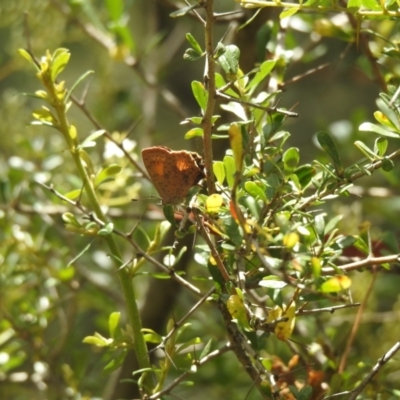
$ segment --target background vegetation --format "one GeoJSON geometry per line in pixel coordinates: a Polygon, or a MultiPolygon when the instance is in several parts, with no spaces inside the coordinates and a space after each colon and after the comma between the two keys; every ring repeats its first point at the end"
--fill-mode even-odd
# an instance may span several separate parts
{"type": "MultiPolygon", "coordinates": [[[[317,399],[343,391],[348,399],[363,380],[367,385],[357,399],[399,399],[399,359],[394,356],[375,377],[367,378],[373,367],[389,349],[398,350],[398,321],[400,310],[398,253],[400,173],[397,158],[399,123],[395,93],[399,82],[398,16],[397,3],[307,1],[304,6],[264,2],[261,11],[229,0],[207,1],[209,11],[222,14],[214,20],[207,19],[204,8],[175,13],[188,5],[178,1],[0,0],[0,138],[1,229],[0,234],[0,398],[22,399],[135,398],[166,388],[181,399],[221,398],[238,399],[281,398],[317,399]],[[216,186],[226,205],[219,212],[219,220],[204,208],[205,193],[212,194],[213,186],[209,179],[193,223],[199,231],[181,238],[174,249],[174,229],[167,230],[162,207],[148,201],[131,201],[155,193],[143,167],[140,150],[153,145],[190,149],[210,157],[210,147],[202,137],[183,140],[192,125],[180,124],[186,118],[203,115],[192,91],[192,81],[203,82],[208,71],[204,56],[193,62],[182,57],[190,45],[184,36],[189,32],[210,56],[203,37],[213,28],[214,47],[221,41],[240,50],[239,67],[245,75],[269,60],[277,60],[273,70],[256,86],[257,91],[275,95],[262,105],[299,113],[297,118],[271,110],[259,117],[262,122],[253,132],[221,97],[211,112],[220,115],[213,133],[226,136],[212,141],[214,162],[238,154],[227,135],[229,124],[238,120],[241,134],[247,139],[255,131],[259,147],[240,170],[237,191],[225,178],[216,186]],[[54,62],[57,48],[67,48],[71,56],[58,79],[69,90],[88,71],[94,71],[74,89],[67,125],[51,128],[43,125],[47,116],[37,111],[45,102],[24,94],[50,90],[56,83],[37,79],[36,63],[16,52],[23,47],[38,60],[54,62]],[[143,391],[139,393],[134,372],[147,365],[135,357],[139,340],[132,320],[136,304],[151,347],[161,344],[159,338],[179,327],[180,337],[175,335],[150,354],[150,363],[161,369],[153,383],[141,379],[143,391]],[[291,341],[277,339],[274,325],[255,330],[275,305],[289,304],[295,298],[298,314],[291,341]],[[282,178],[271,201],[272,217],[262,220],[263,196],[244,183],[255,180],[262,186],[272,172],[261,169],[251,176],[251,167],[267,164],[265,154],[273,161],[272,173],[282,178]],[[245,273],[256,273],[266,257],[285,261],[258,278],[273,275],[288,286],[258,287],[252,282],[243,283],[237,270],[243,267],[245,273]],[[79,142],[101,130],[94,147],[85,147],[89,159],[72,151],[70,126],[77,128],[79,142]],[[228,221],[232,193],[245,200],[236,202],[236,211],[261,226],[247,233],[247,221],[231,219],[234,233],[219,221],[228,221]],[[217,250],[234,282],[224,282],[210,266],[210,250],[217,250]],[[239,302],[237,314],[225,312],[229,297],[243,292],[252,320],[239,302]],[[338,276],[350,277],[351,286],[332,291],[323,289],[323,283],[338,276]],[[335,141],[344,171],[335,156],[331,142],[322,150],[316,133],[325,130],[335,141]],[[94,187],[95,201],[88,196],[88,181],[103,172],[104,183],[94,187]],[[361,263],[344,276],[334,269],[325,277],[321,269],[354,264],[361,263]],[[361,306],[301,315],[303,310],[356,304],[361,306]],[[296,199],[298,205],[314,194],[317,200],[295,210],[287,199],[296,199]],[[295,186],[301,166],[313,180],[295,186]],[[382,128],[380,137],[369,129],[358,129],[368,121],[382,128]],[[172,253],[176,258],[174,279],[166,279],[172,253]],[[273,218],[289,209],[288,226],[273,218]],[[185,321],[179,322],[200,299],[204,300],[185,321]],[[255,238],[262,249],[242,246],[255,238]],[[293,169],[282,161],[283,153],[296,164],[293,169]],[[206,30],[196,12],[212,24],[206,30]],[[173,387],[174,379],[181,377],[186,384],[173,387]],[[384,266],[374,258],[387,256],[384,266]],[[210,224],[202,230],[201,217],[210,224]],[[290,136],[275,136],[279,132],[290,132],[290,136]],[[359,179],[348,178],[359,171],[359,179]],[[216,233],[210,243],[204,239],[216,233]]],[[[228,76],[215,56],[217,70],[226,81],[243,82],[239,70],[228,76]]],[[[255,118],[256,109],[245,106],[248,119],[255,118]]],[[[204,136],[210,135],[212,126],[203,123],[204,136]]]]}

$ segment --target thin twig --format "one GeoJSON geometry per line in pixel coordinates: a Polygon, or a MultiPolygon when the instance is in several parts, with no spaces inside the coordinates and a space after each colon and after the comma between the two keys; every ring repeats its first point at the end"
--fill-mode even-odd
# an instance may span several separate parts
{"type": "Polygon", "coordinates": [[[165,346],[165,344],[168,340],[185,321],[186,320],[200,307],[200,305],[204,303],[211,294],[215,292],[215,287],[213,287],[202,297],[201,297],[197,303],[193,305],[193,306],[179,321],[175,323],[175,325],[171,331],[164,337],[162,343],[153,349],[152,351],[154,351],[164,346],[165,346]]]}
{"type": "Polygon", "coordinates": [[[397,342],[389,351],[384,354],[382,358],[381,357],[370,372],[363,380],[352,392],[348,400],[355,400],[362,391],[366,386],[379,371],[400,349],[400,342],[397,342]]]}
{"type": "MultiPolygon", "coordinates": [[[[175,280],[194,293],[199,296],[203,295],[201,291],[196,287],[187,281],[178,274],[176,274],[173,268],[169,268],[165,266],[157,260],[150,255],[145,252],[131,237],[115,228],[113,228],[112,233],[122,237],[135,249],[137,255],[142,257],[164,272],[171,276],[171,278],[175,280]]],[[[91,220],[101,227],[105,227],[106,223],[102,221],[93,214],[87,211],[83,205],[79,203],[67,198],[60,193],[55,190],[54,187],[37,182],[42,186],[53,193],[59,198],[64,201],[72,205],[77,208],[81,211],[91,220]]]]}
{"type": "MultiPolygon", "coordinates": [[[[162,390],[146,398],[149,400],[156,400],[165,395],[171,392],[171,390],[175,387],[181,382],[188,376],[193,372],[187,371],[183,373],[162,390]]],[[[205,364],[209,361],[231,350],[231,345],[227,344],[221,348],[210,353],[208,355],[197,361],[194,361],[194,365],[197,367],[200,367],[205,364]]]]}
{"type": "Polygon", "coordinates": [[[347,304],[336,306],[321,308],[309,310],[303,310],[303,309],[296,311],[296,316],[308,315],[313,314],[324,312],[328,312],[332,314],[337,310],[347,308],[351,308],[360,306],[361,303],[350,303],[352,304],[347,304]]]}
{"type": "Polygon", "coordinates": [[[222,261],[220,256],[213,243],[208,233],[205,228],[203,223],[201,219],[197,213],[194,213],[195,215],[197,226],[200,231],[201,234],[204,239],[209,247],[210,248],[211,254],[217,264],[218,267],[221,274],[225,281],[225,282],[229,282],[231,279],[222,261]]]}
{"type": "MultiPolygon", "coordinates": [[[[378,257],[368,257],[362,260],[354,262],[341,266],[337,266],[337,268],[344,272],[348,272],[354,270],[358,270],[367,267],[371,267],[375,265],[381,265],[387,263],[387,264],[396,263],[400,261],[400,254],[393,255],[378,257]]],[[[321,271],[321,275],[329,275],[334,274],[338,271],[331,267],[323,267],[321,271]]]]}
{"type": "Polygon", "coordinates": [[[269,113],[279,113],[285,115],[289,117],[298,117],[298,113],[283,109],[274,107],[268,107],[259,105],[255,103],[249,102],[233,97],[221,92],[222,91],[217,91],[216,94],[217,96],[225,99],[226,100],[234,102],[250,107],[258,109],[265,111],[269,113]]]}
{"type": "MultiPolygon", "coordinates": [[[[382,160],[372,162],[362,170],[354,173],[347,179],[344,181],[338,181],[336,185],[329,189],[322,192],[316,191],[318,192],[308,197],[303,199],[295,208],[297,210],[304,210],[315,202],[320,200],[329,195],[333,193],[339,188],[346,184],[352,183],[356,180],[369,174],[378,169],[382,167],[382,160]]],[[[400,156],[400,148],[385,158],[392,160],[400,156]]]]}
{"type": "Polygon", "coordinates": [[[386,363],[400,350],[400,342],[396,342],[394,346],[380,358],[372,369],[364,379],[360,382],[356,388],[351,391],[347,391],[338,393],[324,397],[323,400],[333,399],[332,398],[346,395],[348,400],[356,400],[358,396],[367,385],[386,363]]]}

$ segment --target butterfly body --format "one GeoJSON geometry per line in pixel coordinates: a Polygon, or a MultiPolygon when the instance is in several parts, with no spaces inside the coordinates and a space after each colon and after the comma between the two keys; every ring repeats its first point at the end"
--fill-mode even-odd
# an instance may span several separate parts
{"type": "Polygon", "coordinates": [[[142,150],[142,156],[144,164],[154,185],[159,193],[164,204],[177,204],[182,203],[185,198],[188,194],[189,189],[198,183],[205,176],[204,171],[203,161],[200,155],[194,152],[184,151],[174,151],[166,147],[160,146],[147,148],[142,150]]]}

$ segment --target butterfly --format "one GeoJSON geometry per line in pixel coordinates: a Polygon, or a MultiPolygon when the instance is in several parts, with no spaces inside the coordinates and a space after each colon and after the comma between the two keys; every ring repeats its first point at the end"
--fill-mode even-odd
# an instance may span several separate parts
{"type": "Polygon", "coordinates": [[[198,153],[183,150],[179,151],[174,151],[166,147],[159,146],[142,149],[142,156],[144,164],[153,183],[161,197],[163,204],[178,204],[182,203],[188,194],[190,188],[197,184],[199,181],[205,177],[203,160],[198,153]]]}

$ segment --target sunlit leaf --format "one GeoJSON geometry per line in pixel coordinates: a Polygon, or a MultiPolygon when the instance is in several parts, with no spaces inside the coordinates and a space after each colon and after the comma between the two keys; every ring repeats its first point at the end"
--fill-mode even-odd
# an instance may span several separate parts
{"type": "Polygon", "coordinates": [[[118,328],[120,320],[121,313],[119,312],[114,312],[110,314],[108,322],[109,326],[109,333],[111,338],[115,339],[116,329],[118,328]]]}
{"type": "Polygon", "coordinates": [[[225,170],[224,163],[221,161],[215,161],[213,164],[213,170],[214,174],[216,177],[219,184],[222,185],[225,179],[225,170]]]}
{"type": "Polygon", "coordinates": [[[242,300],[237,294],[230,296],[227,302],[227,306],[228,310],[232,317],[232,319],[236,319],[237,320],[239,325],[242,327],[246,329],[251,330],[247,317],[246,309],[242,300]]]}
{"type": "Polygon", "coordinates": [[[242,168],[243,154],[243,141],[242,134],[240,126],[236,123],[232,123],[230,126],[228,131],[229,135],[230,143],[237,172],[240,172],[242,168]]]}
{"type": "Polygon", "coordinates": [[[320,292],[327,293],[340,292],[340,291],[348,289],[351,285],[351,280],[348,276],[344,275],[339,275],[329,279],[322,284],[320,288],[320,292]]]}
{"type": "Polygon", "coordinates": [[[116,164],[111,164],[103,169],[99,171],[100,172],[96,175],[95,182],[95,186],[99,186],[102,183],[109,180],[114,178],[121,170],[122,168],[120,165],[116,164]]]}
{"type": "Polygon", "coordinates": [[[399,139],[400,138],[400,134],[392,131],[390,131],[378,125],[371,123],[367,122],[360,124],[359,129],[360,131],[371,132],[373,132],[383,136],[399,139]]]}
{"type": "Polygon", "coordinates": [[[194,137],[202,137],[204,136],[204,132],[202,128],[196,127],[197,128],[193,128],[186,132],[185,136],[183,137],[186,139],[190,139],[194,137]]]}
{"type": "Polygon", "coordinates": [[[191,33],[187,33],[186,36],[187,41],[188,41],[194,50],[200,55],[202,55],[203,51],[201,47],[197,41],[191,33]]]}
{"type": "Polygon", "coordinates": [[[191,85],[193,94],[198,104],[203,111],[206,109],[208,98],[208,93],[204,86],[202,82],[196,81],[192,81],[191,85]]]}
{"type": "Polygon", "coordinates": [[[206,210],[210,213],[218,213],[223,203],[223,199],[221,195],[219,194],[213,194],[209,196],[208,196],[206,200],[206,210]]]}

